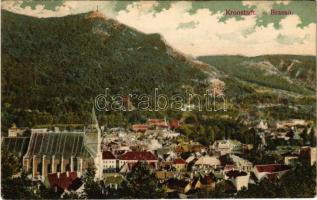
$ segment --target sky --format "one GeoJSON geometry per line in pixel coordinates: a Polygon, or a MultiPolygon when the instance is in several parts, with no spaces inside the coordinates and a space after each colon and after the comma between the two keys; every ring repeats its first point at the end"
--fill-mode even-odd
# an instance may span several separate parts
{"type": "Polygon", "coordinates": [[[186,54],[192,56],[211,55],[223,55],[227,54],[234,55],[256,56],[266,54],[286,54],[309,55],[316,55],[316,28],[315,1],[309,1],[194,1],[193,2],[187,1],[114,1],[10,1],[2,1],[2,9],[21,14],[37,17],[61,17],[66,15],[83,13],[98,9],[101,12],[107,17],[115,19],[122,23],[134,28],[145,33],[160,33],[169,45],[186,54]],[[225,9],[238,10],[255,10],[257,15],[249,16],[225,16],[225,9]],[[270,15],[270,9],[281,10],[289,10],[294,14],[290,15],[270,15]]]}

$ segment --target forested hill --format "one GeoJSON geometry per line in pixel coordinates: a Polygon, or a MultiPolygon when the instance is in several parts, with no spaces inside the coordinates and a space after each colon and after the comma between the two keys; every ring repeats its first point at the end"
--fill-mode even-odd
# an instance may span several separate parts
{"type": "MultiPolygon", "coordinates": [[[[225,93],[229,108],[224,116],[219,116],[214,113],[197,113],[198,117],[203,116],[218,122],[223,118],[233,124],[237,124],[241,122],[255,122],[261,119],[272,121],[299,118],[310,120],[315,119],[316,101],[315,94],[315,58],[311,56],[273,55],[253,57],[233,56],[206,56],[197,58],[202,62],[186,57],[169,46],[159,34],[146,34],[107,18],[96,12],[82,14],[56,18],[36,18],[11,13],[3,9],[2,14],[2,72],[1,80],[2,98],[2,131],[4,131],[14,122],[19,126],[32,126],[42,124],[71,123],[78,124],[89,122],[91,117],[91,108],[95,97],[109,87],[112,94],[127,94],[132,93],[153,95],[155,88],[159,88],[160,92],[167,94],[184,93],[186,88],[191,91],[204,91],[208,85],[209,76],[216,77],[225,83],[225,93]]],[[[104,114],[97,112],[101,124],[108,124],[114,126],[126,125],[130,123],[143,121],[148,117],[174,117],[181,118],[182,113],[168,111],[164,112],[128,112],[122,113],[116,112],[104,114]]]]}
{"type": "Polygon", "coordinates": [[[31,126],[35,124],[56,123],[82,123],[89,118],[93,100],[96,95],[104,92],[105,88],[110,88],[113,93],[133,92],[151,94],[156,87],[168,94],[179,91],[185,86],[195,87],[199,88],[206,76],[200,69],[200,64],[195,63],[173,49],[166,44],[159,34],[144,34],[124,25],[100,15],[100,13],[94,12],[57,18],[37,18],[15,14],[2,10],[2,80],[2,128],[8,127],[12,122],[16,122],[19,126],[31,126]]]}
{"type": "Polygon", "coordinates": [[[315,94],[316,84],[316,58],[313,56],[285,55],[266,55],[253,57],[235,56],[214,56],[202,56],[198,58],[200,60],[214,66],[225,74],[253,84],[270,88],[282,90],[290,92],[294,92],[298,94],[311,95],[315,94]]]}

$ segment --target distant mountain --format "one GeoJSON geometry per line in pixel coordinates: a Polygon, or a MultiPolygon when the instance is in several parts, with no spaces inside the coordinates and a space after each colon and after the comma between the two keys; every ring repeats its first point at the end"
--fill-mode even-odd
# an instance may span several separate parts
{"type": "MultiPolygon", "coordinates": [[[[153,95],[154,88],[158,88],[160,92],[168,95],[175,94],[184,94],[185,89],[202,94],[210,84],[210,80],[215,78],[219,79],[225,83],[225,93],[229,112],[221,113],[194,113],[199,117],[210,120],[214,123],[224,120],[231,124],[256,122],[261,119],[272,121],[293,118],[299,118],[311,120],[315,119],[316,98],[315,93],[315,59],[311,56],[295,56],[291,55],[247,57],[239,56],[205,56],[194,59],[186,56],[169,46],[159,34],[145,34],[112,19],[108,19],[98,12],[94,12],[55,18],[37,18],[15,14],[2,9],[2,53],[1,81],[2,97],[2,131],[6,130],[13,121],[19,126],[32,126],[42,124],[71,123],[80,124],[90,121],[91,108],[95,97],[100,93],[104,93],[106,88],[110,88],[111,94],[146,94],[153,95]]],[[[104,114],[98,112],[101,125],[106,123],[110,126],[123,126],[130,123],[143,121],[148,117],[183,117],[181,113],[168,110],[163,112],[116,112],[104,114]]]]}
{"type": "Polygon", "coordinates": [[[226,82],[226,94],[229,101],[238,111],[237,117],[243,121],[248,122],[255,122],[261,119],[273,122],[277,120],[283,120],[293,118],[300,118],[315,121],[316,99],[315,93],[316,91],[316,61],[314,56],[282,55],[266,55],[254,57],[234,56],[227,55],[223,56],[211,56],[200,56],[197,59],[208,64],[217,70],[219,78],[226,82]]]}
{"type": "Polygon", "coordinates": [[[316,58],[312,56],[284,55],[264,55],[262,56],[253,57],[235,56],[202,56],[198,58],[200,60],[216,67],[220,71],[227,75],[238,78],[247,82],[270,88],[283,90],[300,94],[314,94],[316,87],[316,58]]]}
{"type": "Polygon", "coordinates": [[[109,88],[113,94],[122,93],[153,94],[155,88],[159,88],[160,92],[167,94],[182,92],[183,87],[202,88],[206,85],[201,85],[208,76],[199,69],[205,64],[195,62],[176,51],[167,44],[159,34],[145,34],[122,24],[112,19],[108,19],[98,12],[94,12],[57,18],[37,18],[15,14],[2,9],[2,94],[3,122],[4,128],[14,121],[21,126],[46,123],[81,123],[88,118],[94,97],[109,88]]]}

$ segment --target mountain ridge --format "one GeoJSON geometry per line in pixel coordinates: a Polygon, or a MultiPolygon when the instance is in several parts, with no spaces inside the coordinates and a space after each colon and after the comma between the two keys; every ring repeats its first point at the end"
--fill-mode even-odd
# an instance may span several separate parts
{"type": "MultiPolygon", "coordinates": [[[[263,72],[249,62],[263,65],[257,58],[235,57],[229,56],[199,57],[195,59],[185,55],[171,47],[159,34],[145,34],[112,19],[99,16],[89,19],[89,13],[61,17],[45,18],[38,18],[14,14],[3,10],[2,15],[3,22],[2,27],[2,126],[4,131],[14,122],[20,126],[26,126],[30,127],[41,124],[73,123],[85,123],[89,121],[92,103],[97,95],[103,93],[106,88],[110,88],[112,94],[124,93],[151,94],[155,88],[168,95],[184,93],[184,87],[202,95],[210,85],[210,79],[219,79],[225,83],[225,93],[231,110],[230,117],[233,121],[242,114],[247,114],[246,120],[260,116],[272,121],[292,117],[313,118],[312,112],[315,100],[313,96],[314,87],[308,87],[302,83],[298,83],[294,74],[287,74],[283,65],[278,70],[285,73],[285,77],[263,76],[263,72]],[[262,108],[260,105],[280,105],[279,108],[262,108]],[[252,73],[257,79],[247,76],[248,72],[252,73]],[[289,76],[294,83],[290,83],[285,79],[289,76]],[[298,105],[297,107],[288,107],[288,103],[298,105]]],[[[167,111],[161,112],[99,113],[100,124],[111,123],[112,126],[125,126],[130,123],[143,121],[148,117],[182,117],[181,113],[167,111]]],[[[269,57],[273,66],[279,65],[278,59],[269,57]]],[[[264,65],[264,72],[268,69],[275,69],[270,66],[264,65]]],[[[313,61],[309,58],[307,62],[312,66],[313,61]]],[[[313,81],[311,74],[307,80],[313,81]]],[[[293,59],[297,56],[289,56],[293,59]]],[[[296,70],[299,64],[295,64],[296,70]]]]}
{"type": "Polygon", "coordinates": [[[38,18],[20,15],[3,11],[2,16],[3,21],[2,28],[2,95],[5,106],[3,115],[7,125],[13,122],[26,126],[39,123],[61,122],[65,123],[85,121],[88,117],[94,97],[103,92],[106,88],[110,88],[113,93],[122,93],[126,92],[138,94],[142,93],[149,94],[153,92],[155,88],[159,88],[162,93],[170,94],[176,92],[181,92],[184,85],[195,88],[202,88],[202,82],[197,80],[205,80],[208,76],[199,69],[199,65],[194,63],[184,56],[176,52],[164,42],[159,34],[145,34],[130,28],[111,19],[97,18],[87,19],[87,13],[56,18],[38,18]],[[44,119],[38,119],[32,120],[28,119],[26,110],[38,110],[44,119]],[[69,117],[62,116],[62,113],[71,113],[69,117]]]}

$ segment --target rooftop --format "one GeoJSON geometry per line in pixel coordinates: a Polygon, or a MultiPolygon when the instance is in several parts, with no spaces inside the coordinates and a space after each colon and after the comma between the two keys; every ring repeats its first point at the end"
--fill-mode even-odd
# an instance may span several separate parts
{"type": "Polygon", "coordinates": [[[119,157],[120,160],[157,160],[156,156],[154,155],[150,152],[146,151],[131,151],[133,152],[128,152],[124,154],[119,157]]]}
{"type": "Polygon", "coordinates": [[[265,165],[257,165],[255,166],[257,170],[257,171],[262,172],[274,173],[288,170],[290,169],[290,167],[286,165],[276,164],[269,164],[265,165]]]}
{"type": "Polygon", "coordinates": [[[102,155],[102,159],[104,160],[111,159],[116,159],[114,155],[113,156],[112,152],[108,151],[103,151],[102,155]]]}

